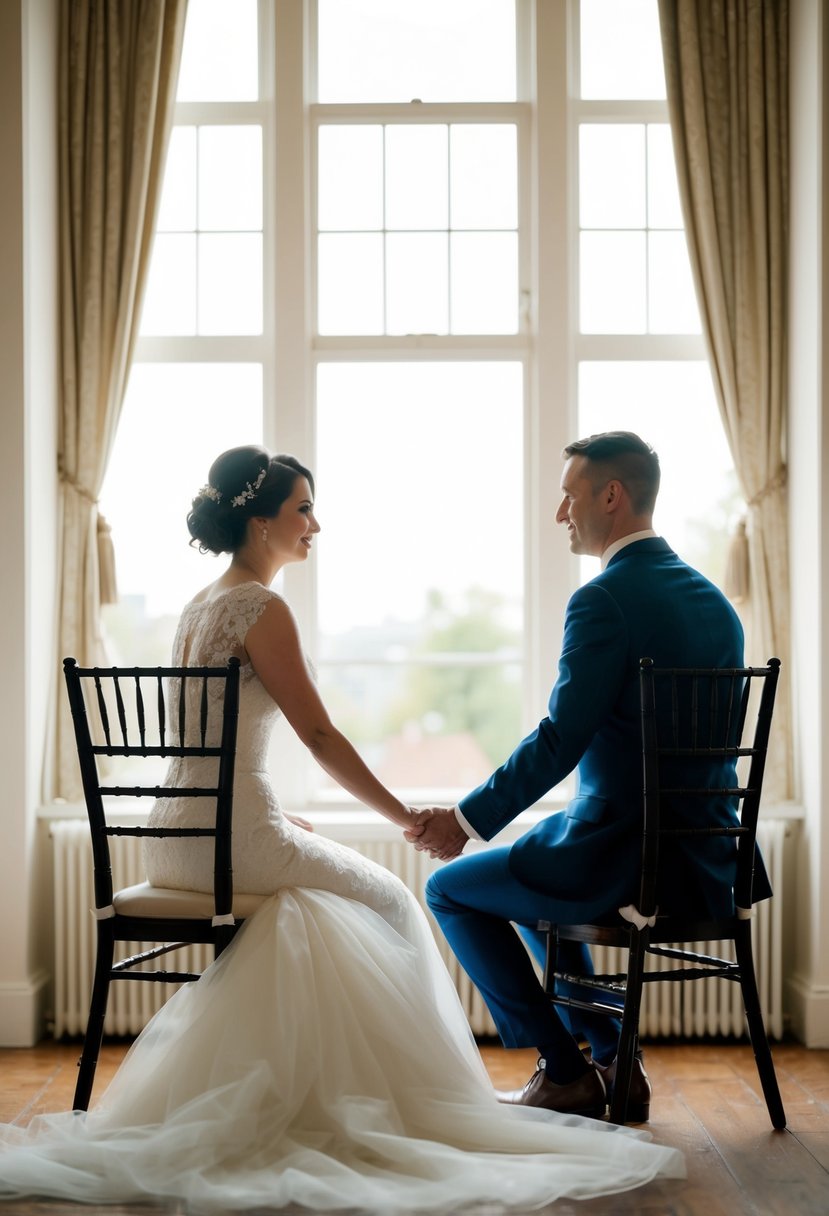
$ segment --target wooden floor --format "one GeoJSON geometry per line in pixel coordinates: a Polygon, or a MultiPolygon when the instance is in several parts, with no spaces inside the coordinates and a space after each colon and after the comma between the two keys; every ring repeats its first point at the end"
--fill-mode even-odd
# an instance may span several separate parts
{"type": "MultiPolygon", "coordinates": [[[[789,1126],[785,1132],[773,1132],[762,1100],[750,1047],[687,1045],[651,1045],[645,1057],[655,1090],[649,1128],[656,1141],[683,1149],[688,1171],[687,1181],[654,1183],[624,1195],[580,1202],[564,1201],[542,1210],[549,1216],[826,1216],[829,1211],[829,1051],[809,1051],[798,1045],[778,1045],[773,1052],[789,1126]]],[[[0,1050],[0,1121],[25,1123],[36,1113],[67,1109],[71,1103],[79,1047],[44,1043],[33,1049],[0,1050]]],[[[92,1207],[56,1201],[15,1201],[0,1204],[0,1216],[148,1216],[152,1213],[184,1214],[180,1205],[100,1205],[92,1207]]],[[[535,1067],[535,1052],[483,1047],[484,1060],[497,1088],[514,1088],[523,1084],[535,1067]]],[[[99,1093],[127,1049],[112,1045],[105,1048],[95,1085],[99,1093]]],[[[496,1203],[486,1213],[499,1211],[496,1203]]]]}

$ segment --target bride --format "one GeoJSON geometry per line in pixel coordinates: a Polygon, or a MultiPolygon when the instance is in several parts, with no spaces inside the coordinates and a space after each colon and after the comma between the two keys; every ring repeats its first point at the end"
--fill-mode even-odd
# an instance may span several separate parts
{"type": "MultiPolygon", "coordinates": [[[[647,1134],[572,1115],[499,1104],[418,902],[396,877],[346,847],[313,834],[310,824],[282,812],[265,768],[270,729],[281,712],[324,769],[349,793],[405,829],[417,815],[384,787],[331,722],[309,671],[291,609],[269,586],[286,563],[307,560],[319,527],[314,514],[312,474],[292,457],[241,446],[216,459],[186,521],[200,550],[232,554],[228,569],[184,607],[174,644],[173,665],[219,665],[235,654],[242,662],[234,806],[233,855],[235,889],[270,895],[199,981],[177,991],[136,1040],[112,1083],[91,1113],[38,1116],[27,1128],[0,1127],[0,1198],[39,1194],[94,1203],[178,1199],[197,1212],[303,1205],[312,1210],[447,1212],[469,1205],[521,1209],[540,1207],[561,1197],[585,1198],[625,1191],[658,1177],[684,1177],[681,1153],[651,1143],[647,1134]]],[[[175,838],[146,844],[147,877],[156,886],[212,891],[212,843],[175,838]]],[[[150,822],[186,826],[193,804],[173,799],[155,804],[150,822]]]]}

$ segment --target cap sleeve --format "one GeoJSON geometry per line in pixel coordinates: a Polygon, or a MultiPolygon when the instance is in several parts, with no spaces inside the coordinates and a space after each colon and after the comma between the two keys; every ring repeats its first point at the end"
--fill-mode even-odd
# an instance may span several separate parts
{"type": "Polygon", "coordinates": [[[227,631],[239,645],[243,646],[247,633],[258,620],[270,602],[281,599],[280,595],[257,583],[246,583],[237,588],[229,599],[228,607],[229,619],[226,627],[227,631]]]}

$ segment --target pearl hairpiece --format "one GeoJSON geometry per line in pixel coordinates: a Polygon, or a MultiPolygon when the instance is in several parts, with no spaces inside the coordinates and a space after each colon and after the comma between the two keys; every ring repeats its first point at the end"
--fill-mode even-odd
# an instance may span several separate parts
{"type": "Polygon", "coordinates": [[[267,474],[267,468],[263,468],[260,472],[253,484],[246,482],[246,489],[230,500],[233,507],[243,506],[247,500],[254,498],[267,474]]]}
{"type": "MultiPolygon", "coordinates": [[[[253,483],[247,482],[244,490],[230,500],[232,507],[244,506],[245,502],[255,497],[267,474],[267,468],[263,468],[253,483]]],[[[210,484],[206,484],[199,491],[199,496],[208,498],[217,503],[222,500],[222,492],[210,484]]]]}

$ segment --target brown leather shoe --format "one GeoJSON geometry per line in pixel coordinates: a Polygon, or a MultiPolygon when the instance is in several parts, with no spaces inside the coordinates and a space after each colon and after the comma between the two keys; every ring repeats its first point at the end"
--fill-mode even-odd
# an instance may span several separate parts
{"type": "MultiPolygon", "coordinates": [[[[652,1087],[648,1075],[645,1070],[641,1054],[636,1054],[634,1061],[628,1099],[626,1122],[639,1123],[648,1121],[652,1087]]],[[[594,1067],[602,1076],[607,1090],[608,1106],[612,1102],[617,1062],[615,1058],[609,1065],[603,1066],[594,1061],[594,1067]]]]}
{"type": "Polygon", "coordinates": [[[511,1093],[499,1092],[497,1096],[501,1103],[536,1107],[564,1113],[572,1113],[593,1118],[602,1118],[605,1113],[607,1098],[603,1076],[598,1069],[591,1069],[571,1083],[559,1085],[548,1078],[544,1070],[544,1060],[540,1058],[536,1071],[524,1088],[511,1093]]]}

